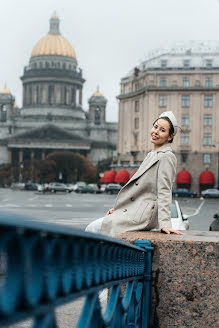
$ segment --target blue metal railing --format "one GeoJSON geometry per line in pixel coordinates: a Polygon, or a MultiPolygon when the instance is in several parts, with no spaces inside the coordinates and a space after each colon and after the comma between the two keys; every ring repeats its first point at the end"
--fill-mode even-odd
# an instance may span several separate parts
{"type": "Polygon", "coordinates": [[[133,245],[111,238],[82,231],[64,226],[40,223],[9,214],[0,213],[0,327],[5,327],[11,324],[28,319],[33,319],[33,328],[52,328],[58,327],[55,314],[56,308],[60,305],[65,304],[82,296],[86,296],[86,300],[77,325],[78,328],[109,327],[133,327],[138,328],[149,327],[150,309],[151,271],[151,258],[153,249],[148,241],[138,241],[133,245]],[[111,290],[105,312],[102,315],[99,292],[105,288],[109,288],[111,290]]]}

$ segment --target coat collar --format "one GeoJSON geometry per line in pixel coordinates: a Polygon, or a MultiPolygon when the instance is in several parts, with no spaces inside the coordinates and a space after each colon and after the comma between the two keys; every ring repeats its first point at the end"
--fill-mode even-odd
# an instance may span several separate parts
{"type": "Polygon", "coordinates": [[[161,152],[172,151],[172,149],[170,145],[171,144],[166,144],[158,148],[157,153],[161,152]]]}
{"type": "Polygon", "coordinates": [[[172,153],[172,149],[169,144],[164,144],[166,145],[161,146],[158,150],[154,152],[155,154],[147,159],[147,158],[149,154],[148,154],[142,163],[138,170],[131,178],[127,183],[128,184],[132,181],[137,179],[146,171],[153,165],[158,161],[159,161],[160,156],[159,155],[160,151],[161,152],[165,153],[163,152],[171,151],[172,153]]]}

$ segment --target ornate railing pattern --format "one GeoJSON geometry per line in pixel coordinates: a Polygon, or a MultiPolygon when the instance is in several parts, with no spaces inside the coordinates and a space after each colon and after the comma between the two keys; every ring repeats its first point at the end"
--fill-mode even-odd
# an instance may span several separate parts
{"type": "Polygon", "coordinates": [[[87,296],[77,327],[81,328],[102,327],[149,327],[150,301],[151,253],[153,249],[148,241],[137,241],[135,246],[115,239],[89,233],[63,226],[39,223],[9,214],[0,213],[0,328],[23,320],[32,319],[34,328],[54,328],[58,326],[54,310],[61,304],[65,304],[82,296],[87,296]],[[103,288],[110,288],[111,290],[104,314],[102,314],[99,293],[103,288]]]}

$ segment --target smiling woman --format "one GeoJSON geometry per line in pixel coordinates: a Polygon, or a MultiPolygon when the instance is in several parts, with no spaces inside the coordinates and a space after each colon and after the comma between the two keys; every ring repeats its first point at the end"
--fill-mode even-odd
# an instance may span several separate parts
{"type": "Polygon", "coordinates": [[[172,229],[171,220],[171,211],[172,187],[176,172],[176,158],[172,151],[169,143],[173,142],[173,138],[177,131],[177,122],[175,117],[172,112],[168,111],[161,114],[159,118],[154,123],[150,131],[151,141],[153,145],[153,149],[146,157],[137,171],[120,191],[116,200],[114,208],[109,210],[104,218],[99,219],[91,223],[86,229],[86,231],[97,232],[113,236],[117,235],[126,231],[145,230],[158,229],[167,234],[171,233],[182,234],[179,231],[172,229]]]}

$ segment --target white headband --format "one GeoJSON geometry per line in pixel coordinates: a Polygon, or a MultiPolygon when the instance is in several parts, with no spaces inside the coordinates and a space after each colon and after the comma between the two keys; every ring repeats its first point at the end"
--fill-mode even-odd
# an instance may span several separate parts
{"type": "Polygon", "coordinates": [[[158,117],[160,118],[164,117],[168,117],[172,124],[174,129],[174,135],[176,135],[177,131],[177,122],[176,118],[173,113],[172,111],[168,111],[161,113],[162,114],[158,117]]]}

